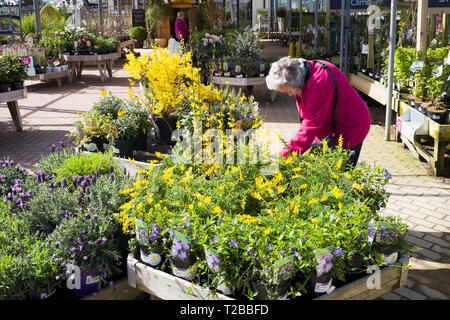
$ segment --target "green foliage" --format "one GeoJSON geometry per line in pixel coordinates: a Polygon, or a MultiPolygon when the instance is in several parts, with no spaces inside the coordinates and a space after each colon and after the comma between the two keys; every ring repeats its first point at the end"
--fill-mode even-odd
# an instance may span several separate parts
{"type": "Polygon", "coordinates": [[[85,176],[94,174],[94,172],[98,170],[99,166],[101,166],[101,173],[107,173],[109,165],[112,161],[112,150],[104,153],[96,152],[98,153],[82,153],[76,154],[62,162],[60,166],[54,169],[56,176],[56,181],[59,181],[65,178],[70,179],[74,176],[85,176]]]}
{"type": "Polygon", "coordinates": [[[153,39],[155,36],[157,26],[160,19],[167,17],[172,21],[175,19],[175,12],[173,8],[172,8],[162,0],[149,0],[146,15],[149,30],[153,39]]]}
{"type": "MultiPolygon", "coordinates": [[[[41,15],[41,32],[48,31],[60,31],[64,29],[65,23],[65,19],[62,17],[51,17],[48,15],[41,15]]],[[[36,35],[35,22],[35,18],[34,14],[29,14],[22,18],[22,35],[26,36],[30,34],[32,35],[36,35]]]]}
{"type": "Polygon", "coordinates": [[[20,58],[13,56],[9,55],[0,56],[0,83],[7,83],[5,84],[12,83],[18,81],[24,81],[27,76],[26,70],[25,66],[20,58]]]}
{"type": "Polygon", "coordinates": [[[13,160],[7,159],[0,160],[0,196],[8,194],[13,186],[16,186],[18,181],[23,181],[27,176],[26,170],[21,167],[20,164],[16,164],[13,160]]]}
{"type": "Polygon", "coordinates": [[[231,55],[237,57],[244,57],[249,60],[257,60],[263,58],[263,45],[257,35],[251,31],[244,32],[236,32],[232,34],[230,40],[228,42],[228,46],[230,47],[231,55]]]}
{"type": "Polygon", "coordinates": [[[138,41],[142,41],[146,40],[147,36],[147,32],[145,28],[145,27],[138,26],[130,29],[130,37],[138,41]]]}

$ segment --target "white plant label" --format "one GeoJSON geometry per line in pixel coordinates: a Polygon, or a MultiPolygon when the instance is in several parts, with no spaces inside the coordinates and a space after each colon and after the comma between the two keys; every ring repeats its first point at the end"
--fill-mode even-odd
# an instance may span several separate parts
{"type": "Polygon", "coordinates": [[[318,293],[323,293],[327,292],[330,288],[332,283],[332,279],[329,279],[331,280],[327,283],[316,283],[315,288],[315,292],[318,293]]]}
{"type": "Polygon", "coordinates": [[[94,284],[99,282],[100,278],[99,275],[95,275],[97,276],[87,276],[86,279],[86,285],[94,284]]]}
{"type": "Polygon", "coordinates": [[[368,44],[363,44],[362,47],[362,54],[368,54],[369,50],[369,48],[368,44]]]}

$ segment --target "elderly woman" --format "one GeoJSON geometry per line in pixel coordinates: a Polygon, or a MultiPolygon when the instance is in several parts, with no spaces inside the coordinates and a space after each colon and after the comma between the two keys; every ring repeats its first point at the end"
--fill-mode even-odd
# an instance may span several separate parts
{"type": "Polygon", "coordinates": [[[188,26],[186,22],[184,20],[184,12],[180,10],[177,14],[177,18],[175,22],[175,27],[176,39],[180,42],[183,38],[185,45],[190,35],[188,26]]]}
{"type": "Polygon", "coordinates": [[[352,150],[350,161],[353,165],[357,164],[363,141],[370,130],[371,119],[367,105],[352,87],[345,75],[334,65],[325,61],[310,61],[303,59],[296,59],[285,57],[272,64],[269,74],[266,79],[267,85],[269,89],[283,92],[295,97],[299,114],[302,120],[300,128],[288,144],[289,150],[283,149],[281,154],[287,156],[290,152],[295,151],[302,153],[309,149],[313,142],[317,142],[329,136],[333,136],[334,145],[338,145],[338,141],[341,134],[343,139],[343,148],[352,150]]]}

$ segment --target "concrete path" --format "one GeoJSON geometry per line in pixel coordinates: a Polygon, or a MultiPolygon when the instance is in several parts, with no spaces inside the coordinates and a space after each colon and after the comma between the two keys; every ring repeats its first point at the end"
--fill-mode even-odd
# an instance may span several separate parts
{"type": "MultiPolygon", "coordinates": [[[[426,165],[413,158],[408,149],[404,149],[399,143],[384,141],[384,130],[378,126],[372,126],[362,150],[360,160],[382,165],[392,173],[392,179],[387,188],[391,196],[387,206],[381,213],[402,217],[409,226],[409,240],[413,243],[421,246],[422,250],[413,254],[407,285],[386,295],[382,299],[396,300],[403,299],[450,299],[450,185],[443,182],[438,178],[429,176],[426,169],[426,165]]],[[[8,156],[30,170],[41,156],[49,152],[52,144],[58,144],[60,140],[67,143],[71,139],[65,135],[75,131],[74,123],[78,111],[88,111],[92,105],[100,96],[100,90],[104,89],[122,97],[126,97],[128,90],[127,72],[121,68],[122,63],[116,63],[113,72],[114,78],[102,83],[95,68],[89,68],[84,71],[82,80],[69,84],[65,82],[61,89],[54,83],[43,84],[29,89],[27,98],[19,101],[24,125],[24,132],[15,132],[6,104],[0,104],[0,158],[8,156]]],[[[293,98],[279,93],[274,103],[269,102],[267,89],[255,88],[255,95],[266,117],[265,127],[277,129],[285,140],[289,140],[298,128],[298,115],[293,98]]]]}

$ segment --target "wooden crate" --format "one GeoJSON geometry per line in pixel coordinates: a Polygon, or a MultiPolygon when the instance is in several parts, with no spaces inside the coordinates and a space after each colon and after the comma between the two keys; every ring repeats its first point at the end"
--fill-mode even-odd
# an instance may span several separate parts
{"type": "MultiPolygon", "coordinates": [[[[140,262],[129,254],[128,261],[128,282],[130,286],[144,291],[163,300],[235,300],[225,295],[218,293],[214,295],[207,289],[194,284],[188,281],[159,270],[155,269],[140,262]],[[191,289],[190,293],[187,292],[191,289]]],[[[403,268],[400,263],[396,265],[385,267],[380,270],[380,289],[368,289],[367,282],[371,274],[337,289],[331,293],[316,298],[316,300],[370,300],[375,299],[393,290],[402,286],[406,283],[408,272],[407,268],[403,268]]]]}

